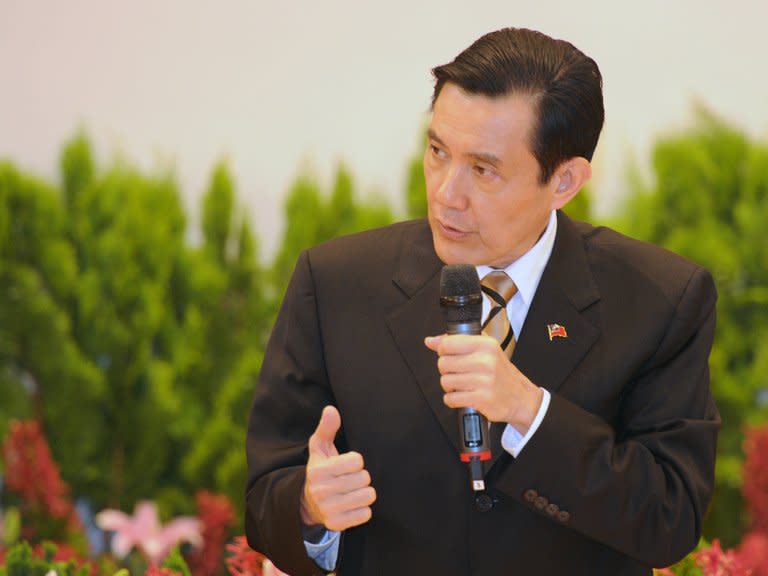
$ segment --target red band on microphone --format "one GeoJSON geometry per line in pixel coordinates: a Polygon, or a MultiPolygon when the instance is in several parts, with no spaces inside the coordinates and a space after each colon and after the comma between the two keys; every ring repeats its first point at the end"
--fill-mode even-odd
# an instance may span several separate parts
{"type": "Polygon", "coordinates": [[[462,462],[470,462],[472,458],[477,458],[481,461],[491,460],[491,451],[482,451],[484,452],[461,453],[460,458],[462,462]]]}

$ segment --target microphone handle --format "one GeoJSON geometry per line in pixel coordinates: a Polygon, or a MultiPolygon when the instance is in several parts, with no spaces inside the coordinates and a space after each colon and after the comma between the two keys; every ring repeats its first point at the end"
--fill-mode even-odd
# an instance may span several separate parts
{"type": "MultiPolygon", "coordinates": [[[[492,459],[488,440],[489,426],[486,418],[479,412],[471,407],[458,409],[458,414],[461,448],[460,459],[470,465],[473,489],[478,491],[485,489],[481,462],[492,459]]],[[[447,329],[447,334],[462,334],[477,335],[481,333],[481,326],[479,321],[468,321],[466,322],[448,322],[447,329]]]]}

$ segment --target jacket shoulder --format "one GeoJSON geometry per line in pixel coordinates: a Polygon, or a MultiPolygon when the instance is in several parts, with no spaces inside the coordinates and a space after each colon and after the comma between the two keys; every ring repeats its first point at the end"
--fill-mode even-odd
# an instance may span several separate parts
{"type": "Polygon", "coordinates": [[[605,226],[594,226],[585,222],[571,221],[582,239],[585,252],[596,277],[618,279],[628,287],[640,288],[660,293],[672,304],[676,304],[694,277],[700,280],[703,284],[711,285],[714,293],[713,281],[710,274],[706,269],[686,258],[669,250],[642,240],[635,239],[605,226]]]}
{"type": "Polygon", "coordinates": [[[340,274],[346,277],[355,277],[359,272],[369,276],[383,275],[390,279],[394,270],[399,268],[401,258],[414,250],[428,253],[433,252],[430,228],[425,220],[412,220],[400,222],[386,226],[339,237],[323,242],[307,250],[306,255],[313,271],[324,274],[340,274]]]}
{"type": "Polygon", "coordinates": [[[380,251],[384,249],[390,250],[402,247],[404,239],[414,239],[429,232],[429,226],[425,220],[409,220],[334,238],[318,244],[307,250],[312,259],[331,257],[336,260],[353,260],[360,257],[370,261],[373,250],[380,251]]]}

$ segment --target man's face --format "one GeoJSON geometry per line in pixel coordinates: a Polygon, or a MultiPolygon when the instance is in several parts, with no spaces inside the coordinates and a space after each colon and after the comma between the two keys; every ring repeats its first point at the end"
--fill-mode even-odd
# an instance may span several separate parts
{"type": "Polygon", "coordinates": [[[423,161],[428,201],[428,218],[437,255],[447,264],[463,263],[504,267],[518,258],[534,245],[546,226],[550,211],[557,206],[555,195],[558,177],[554,176],[548,184],[540,185],[538,162],[529,150],[529,137],[535,118],[531,97],[524,95],[511,95],[494,98],[465,92],[454,84],[446,83],[435,102],[423,161]]]}

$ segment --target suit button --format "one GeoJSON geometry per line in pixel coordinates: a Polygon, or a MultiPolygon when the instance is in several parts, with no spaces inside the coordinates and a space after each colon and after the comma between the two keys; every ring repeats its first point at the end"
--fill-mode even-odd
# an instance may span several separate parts
{"type": "Polygon", "coordinates": [[[553,517],[557,515],[559,511],[559,507],[557,505],[550,503],[546,508],[545,510],[546,514],[553,517]]]}
{"type": "Polygon", "coordinates": [[[547,499],[543,497],[540,496],[534,500],[534,507],[538,510],[544,510],[545,508],[549,503],[547,499]]]}
{"type": "Polygon", "coordinates": [[[561,510],[557,515],[558,522],[559,521],[563,523],[564,523],[568,522],[570,518],[570,514],[566,511],[561,510]]]}
{"type": "Polygon", "coordinates": [[[537,490],[529,489],[524,493],[524,498],[526,502],[532,503],[535,501],[538,496],[537,490]]]}
{"type": "Polygon", "coordinates": [[[486,512],[490,511],[493,507],[494,503],[492,498],[487,494],[483,493],[476,496],[475,501],[475,505],[478,511],[482,512],[486,512]]]}

